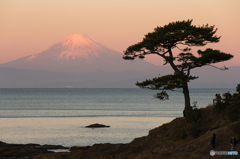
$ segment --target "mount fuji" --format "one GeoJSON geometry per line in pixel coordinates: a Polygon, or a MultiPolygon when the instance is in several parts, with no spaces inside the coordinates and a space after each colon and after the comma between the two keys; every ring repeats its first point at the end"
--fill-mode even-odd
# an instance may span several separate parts
{"type": "Polygon", "coordinates": [[[136,87],[134,83],[145,79],[154,77],[160,73],[166,72],[163,67],[157,66],[143,60],[126,61],[122,59],[123,54],[113,50],[82,34],[71,34],[43,51],[12,61],[0,65],[0,88],[9,88],[41,87],[49,88],[81,87],[101,87],[105,88],[128,87],[136,87]]]}
{"type": "Polygon", "coordinates": [[[21,69],[42,70],[58,72],[90,72],[98,70],[102,70],[107,72],[132,71],[146,71],[153,70],[157,71],[159,67],[150,63],[140,60],[136,60],[132,62],[128,61],[122,59],[123,54],[113,50],[82,34],[71,34],[43,51],[9,62],[0,65],[0,67],[16,68],[21,69]]]}
{"type": "MultiPolygon", "coordinates": [[[[150,79],[157,76],[161,73],[161,75],[172,73],[172,69],[168,66],[156,66],[143,60],[137,59],[131,62],[122,59],[123,54],[113,50],[82,34],[71,34],[43,51],[12,61],[0,65],[0,88],[64,88],[68,87],[81,88],[89,87],[87,88],[134,88],[136,81],[142,81],[146,79],[150,79]]],[[[213,68],[206,67],[195,69],[193,70],[192,74],[199,77],[199,79],[195,80],[188,85],[191,87],[204,88],[220,88],[224,87],[233,88],[240,82],[240,66],[230,67],[228,71],[220,71],[213,68]]]]}

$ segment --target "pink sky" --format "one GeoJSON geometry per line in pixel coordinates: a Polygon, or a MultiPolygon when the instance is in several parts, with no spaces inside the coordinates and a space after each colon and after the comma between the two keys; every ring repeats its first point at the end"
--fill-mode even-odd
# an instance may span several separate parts
{"type": "MultiPolygon", "coordinates": [[[[218,28],[217,35],[222,37],[218,44],[206,45],[208,46],[234,55],[233,59],[227,62],[221,63],[227,66],[240,65],[239,43],[240,33],[240,8],[240,0],[203,0],[199,1],[187,0],[151,0],[147,1],[143,0],[92,0],[88,1],[72,0],[33,0],[0,0],[0,64],[17,59],[21,57],[40,52],[58,41],[71,34],[84,34],[93,39],[113,49],[122,53],[127,47],[142,40],[143,36],[149,32],[152,32],[155,27],[164,25],[175,21],[182,20],[193,19],[193,24],[197,25],[201,25],[205,24],[214,25],[218,28]]],[[[146,60],[156,64],[163,64],[162,59],[149,56],[146,60]]]]}

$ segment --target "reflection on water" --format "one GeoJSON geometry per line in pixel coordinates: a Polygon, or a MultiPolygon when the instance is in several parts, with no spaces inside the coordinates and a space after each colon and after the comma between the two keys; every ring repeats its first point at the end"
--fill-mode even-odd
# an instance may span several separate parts
{"type": "Polygon", "coordinates": [[[11,143],[18,143],[25,144],[29,143],[46,144],[51,144],[67,146],[90,146],[96,143],[126,143],[131,142],[134,138],[143,136],[147,136],[149,130],[159,126],[172,120],[174,118],[162,118],[122,117],[107,117],[97,118],[91,118],[0,118],[0,130],[1,134],[0,137],[0,141],[11,143]],[[85,128],[85,126],[89,125],[95,123],[99,123],[112,126],[109,128],[103,128],[93,129],[85,128]]]}
{"type": "Polygon", "coordinates": [[[70,152],[70,150],[68,149],[50,149],[47,151],[60,152],[70,152]]]}

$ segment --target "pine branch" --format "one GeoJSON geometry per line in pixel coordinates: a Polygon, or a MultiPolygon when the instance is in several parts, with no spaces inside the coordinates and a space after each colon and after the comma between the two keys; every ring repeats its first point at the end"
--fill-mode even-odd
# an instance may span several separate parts
{"type": "Polygon", "coordinates": [[[206,65],[209,66],[213,67],[222,71],[227,70],[229,69],[224,65],[222,68],[214,66],[215,65],[206,65]]]}

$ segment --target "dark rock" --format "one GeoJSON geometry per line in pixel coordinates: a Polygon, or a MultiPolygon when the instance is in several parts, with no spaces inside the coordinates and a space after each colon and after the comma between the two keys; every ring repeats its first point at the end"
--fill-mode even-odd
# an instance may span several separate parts
{"type": "Polygon", "coordinates": [[[74,146],[70,148],[70,150],[71,152],[77,150],[87,150],[92,147],[90,146],[80,147],[74,146]]]}
{"type": "Polygon", "coordinates": [[[88,126],[84,127],[87,128],[107,128],[111,126],[107,126],[102,124],[95,123],[97,124],[92,124],[88,126]]]}
{"type": "Polygon", "coordinates": [[[39,154],[53,153],[55,153],[47,150],[54,149],[69,149],[69,148],[61,146],[62,145],[48,145],[30,144],[8,144],[0,141],[0,158],[15,158],[30,157],[35,156],[39,154]]]}

